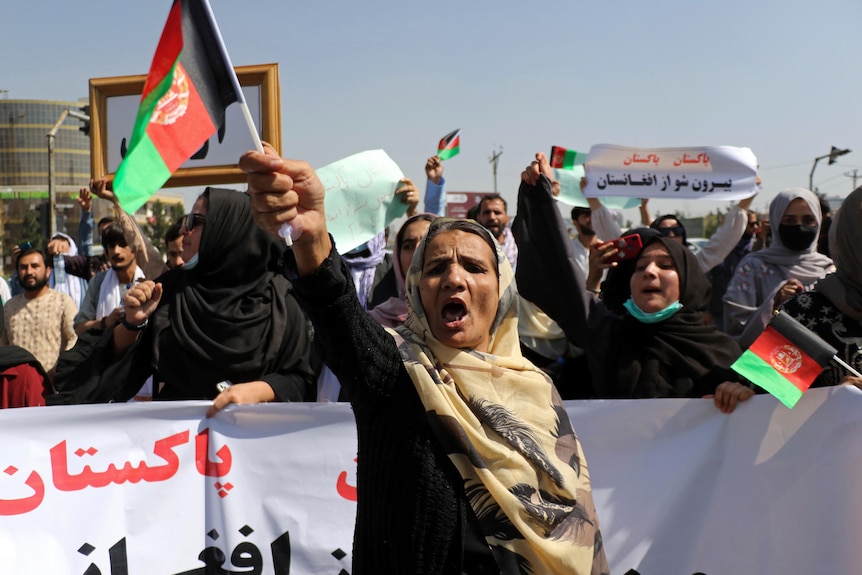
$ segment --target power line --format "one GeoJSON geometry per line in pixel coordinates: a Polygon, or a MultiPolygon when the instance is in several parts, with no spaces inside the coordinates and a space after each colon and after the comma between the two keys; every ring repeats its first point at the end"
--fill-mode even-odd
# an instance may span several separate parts
{"type": "Polygon", "coordinates": [[[758,171],[766,171],[770,170],[787,168],[810,164],[810,160],[807,160],[790,164],[774,166],[760,166],[758,171]]]}

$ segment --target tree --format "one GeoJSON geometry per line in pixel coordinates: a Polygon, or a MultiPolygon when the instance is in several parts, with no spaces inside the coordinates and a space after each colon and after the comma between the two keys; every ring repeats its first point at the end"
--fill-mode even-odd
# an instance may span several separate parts
{"type": "Polygon", "coordinates": [[[166,248],[164,244],[164,236],[168,228],[175,222],[180,220],[184,214],[184,207],[180,204],[175,204],[167,206],[157,199],[152,206],[152,216],[148,218],[148,223],[144,226],[143,231],[147,236],[155,247],[164,252],[166,248]]]}
{"type": "Polygon", "coordinates": [[[42,226],[39,217],[39,213],[35,210],[28,210],[24,212],[21,231],[21,235],[14,244],[18,245],[30,241],[34,247],[42,248],[45,241],[42,230],[42,226]]]}
{"type": "Polygon", "coordinates": [[[713,236],[719,227],[728,213],[730,208],[726,208],[723,212],[720,208],[717,208],[712,212],[704,216],[703,230],[704,230],[703,236],[708,238],[713,236]]]}

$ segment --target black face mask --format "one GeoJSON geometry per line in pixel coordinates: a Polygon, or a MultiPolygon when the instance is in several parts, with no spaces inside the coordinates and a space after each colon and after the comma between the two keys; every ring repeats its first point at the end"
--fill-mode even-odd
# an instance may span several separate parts
{"type": "Polygon", "coordinates": [[[784,246],[791,250],[801,252],[806,250],[813,244],[817,237],[818,228],[816,225],[812,226],[798,225],[782,225],[779,226],[779,236],[784,246]]]}

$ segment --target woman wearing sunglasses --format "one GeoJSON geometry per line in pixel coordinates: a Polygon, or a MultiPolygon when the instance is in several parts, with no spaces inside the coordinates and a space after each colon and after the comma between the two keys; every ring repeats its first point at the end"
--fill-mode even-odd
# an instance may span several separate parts
{"type": "Polygon", "coordinates": [[[123,299],[124,318],[92,348],[78,350],[79,365],[70,366],[65,389],[78,395],[75,402],[124,401],[140,387],[139,382],[152,374],[162,385],[155,390],[155,399],[215,399],[208,416],[230,403],[255,403],[267,401],[301,401],[314,398],[314,378],[309,362],[310,341],[305,316],[290,293],[290,283],[276,270],[285,246],[254,225],[246,193],[209,187],[196,201],[191,212],[182,218],[181,227],[184,267],[168,271],[156,280],[134,284],[123,299]]]}

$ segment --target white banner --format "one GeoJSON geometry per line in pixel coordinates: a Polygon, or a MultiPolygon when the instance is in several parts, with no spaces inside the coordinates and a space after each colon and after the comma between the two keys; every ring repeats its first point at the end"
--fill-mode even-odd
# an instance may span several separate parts
{"type": "Polygon", "coordinates": [[[723,146],[675,148],[635,148],[601,144],[592,147],[584,165],[587,183],[584,193],[585,197],[602,197],[606,196],[671,199],[739,200],[756,194],[757,160],[750,148],[723,146]]]}
{"type": "MultiPolygon", "coordinates": [[[[349,574],[355,505],[355,430],[349,405],[277,404],[232,407],[212,420],[203,418],[208,402],[176,402],[18,409],[0,411],[0,574],[124,575],[229,573],[242,574],[349,574]]],[[[633,568],[639,575],[862,573],[862,549],[854,540],[862,525],[862,492],[856,486],[862,460],[862,393],[852,387],[809,390],[792,411],[770,396],[758,396],[724,416],[707,399],[627,400],[568,402],[567,408],[586,452],[611,573],[622,574],[633,568]]]]}

